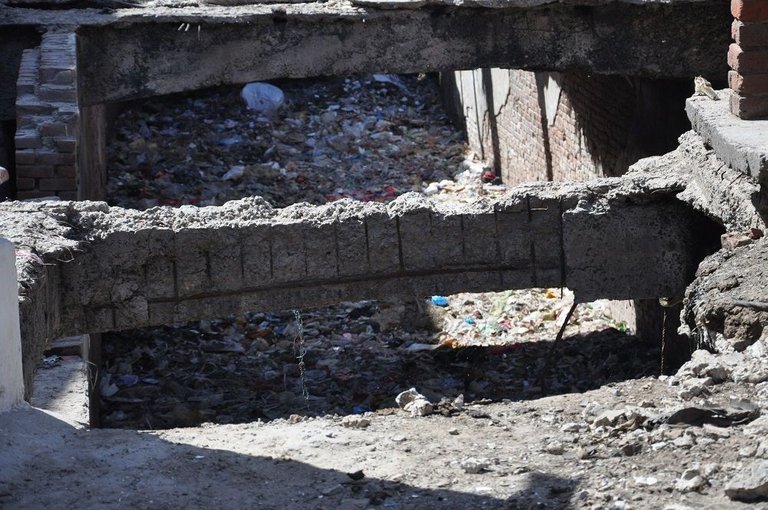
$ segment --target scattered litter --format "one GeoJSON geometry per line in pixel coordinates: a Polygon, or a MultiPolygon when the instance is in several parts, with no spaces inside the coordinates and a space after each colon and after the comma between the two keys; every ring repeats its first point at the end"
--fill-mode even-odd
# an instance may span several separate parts
{"type": "Polygon", "coordinates": [[[408,88],[400,77],[396,75],[390,74],[373,74],[372,77],[377,82],[384,83],[388,83],[394,85],[398,88],[405,92],[408,92],[408,88]]]}
{"type": "Polygon", "coordinates": [[[53,368],[59,366],[62,361],[62,357],[58,355],[53,355],[44,357],[41,363],[41,367],[47,369],[53,368]]]}
{"type": "Polygon", "coordinates": [[[245,166],[235,166],[229,169],[222,177],[222,180],[229,181],[234,180],[238,180],[242,178],[245,172],[245,166]]]}
{"type": "Polygon", "coordinates": [[[431,297],[431,301],[433,305],[440,307],[446,307],[449,305],[449,301],[447,297],[443,296],[436,295],[431,297]]]}
{"type": "Polygon", "coordinates": [[[285,102],[285,96],[282,90],[271,84],[255,82],[246,84],[241,91],[241,97],[245,100],[248,109],[268,115],[274,115],[277,111],[285,102]]]}

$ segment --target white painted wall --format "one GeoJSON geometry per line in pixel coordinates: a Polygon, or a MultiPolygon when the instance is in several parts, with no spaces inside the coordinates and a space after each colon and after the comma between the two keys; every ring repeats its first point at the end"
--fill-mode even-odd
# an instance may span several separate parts
{"type": "Polygon", "coordinates": [[[15,264],[15,246],[8,240],[0,237],[0,413],[8,410],[23,400],[24,383],[23,379],[17,281],[17,276],[15,264]]]}

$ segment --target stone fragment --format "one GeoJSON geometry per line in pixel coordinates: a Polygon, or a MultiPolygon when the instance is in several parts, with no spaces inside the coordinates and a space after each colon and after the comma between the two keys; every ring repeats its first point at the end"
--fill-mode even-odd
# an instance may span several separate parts
{"type": "Polygon", "coordinates": [[[472,457],[468,457],[460,461],[460,466],[464,471],[465,473],[472,474],[478,474],[482,473],[487,470],[490,465],[489,459],[480,459],[472,457]]]}
{"type": "Polygon", "coordinates": [[[768,497],[768,460],[761,460],[753,463],[735,475],[725,486],[725,493],[731,500],[750,501],[768,497]]]}
{"type": "Polygon", "coordinates": [[[344,417],[341,422],[342,426],[348,428],[363,429],[369,427],[371,423],[370,419],[357,415],[350,415],[344,417]]]}
{"type": "Polygon", "coordinates": [[[689,492],[698,491],[708,483],[701,475],[699,469],[695,468],[691,468],[684,471],[680,478],[675,482],[675,489],[680,492],[684,493],[689,492]]]}
{"type": "Polygon", "coordinates": [[[575,433],[580,431],[582,426],[581,424],[574,422],[570,422],[562,425],[560,429],[562,432],[569,433],[575,433]]]}
{"type": "Polygon", "coordinates": [[[608,410],[601,413],[594,421],[592,425],[596,427],[605,426],[614,426],[618,423],[621,418],[625,416],[626,410],[608,410]]]}
{"type": "Polygon", "coordinates": [[[427,416],[433,412],[433,406],[425,396],[420,394],[415,388],[411,388],[397,395],[395,400],[400,408],[410,413],[412,417],[423,416],[427,416]]]}
{"type": "Polygon", "coordinates": [[[563,443],[559,441],[556,440],[548,442],[543,448],[543,451],[552,455],[562,455],[565,451],[563,443]]]}

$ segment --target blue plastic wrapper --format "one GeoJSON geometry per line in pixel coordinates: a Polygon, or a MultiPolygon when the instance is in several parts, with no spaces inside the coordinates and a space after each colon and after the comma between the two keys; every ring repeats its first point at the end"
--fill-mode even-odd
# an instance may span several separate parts
{"type": "Polygon", "coordinates": [[[437,296],[437,295],[431,297],[431,301],[433,305],[441,307],[447,307],[449,303],[448,299],[444,296],[437,296]]]}
{"type": "Polygon", "coordinates": [[[372,409],[367,406],[363,405],[357,405],[352,408],[353,415],[354,414],[361,414],[372,411],[372,409]]]}

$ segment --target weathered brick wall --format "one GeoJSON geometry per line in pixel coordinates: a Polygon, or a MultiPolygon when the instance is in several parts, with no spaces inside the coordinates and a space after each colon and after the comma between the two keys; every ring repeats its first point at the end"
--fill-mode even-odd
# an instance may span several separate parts
{"type": "Polygon", "coordinates": [[[730,45],[728,53],[728,63],[731,68],[728,77],[730,87],[734,92],[729,99],[732,113],[744,119],[768,118],[768,0],[732,0],[731,5],[732,13],[735,19],[732,25],[732,36],[734,43],[730,45]]]}
{"type": "Polygon", "coordinates": [[[75,33],[69,30],[59,31],[52,30],[43,35],[40,47],[24,50],[17,80],[17,98],[16,105],[17,127],[15,139],[15,166],[17,198],[22,199],[57,195],[63,199],[77,199],[77,157],[79,110],[77,103],[75,33]]]}
{"type": "Polygon", "coordinates": [[[537,73],[518,70],[483,69],[471,71],[460,71],[444,80],[444,90],[456,89],[455,93],[443,94],[452,105],[458,122],[465,126],[470,146],[493,165],[506,183],[511,184],[544,180],[565,181],[581,181],[600,176],[615,176],[623,174],[631,164],[642,157],[665,152],[676,146],[676,138],[689,127],[681,106],[691,87],[678,81],[653,81],[614,76],[591,75],[583,72],[553,73],[537,73]]]}

